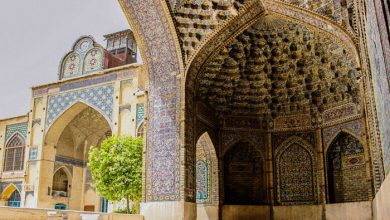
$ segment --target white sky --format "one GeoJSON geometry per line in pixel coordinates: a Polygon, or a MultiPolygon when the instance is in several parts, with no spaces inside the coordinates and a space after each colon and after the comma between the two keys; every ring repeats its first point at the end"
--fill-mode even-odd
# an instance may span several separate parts
{"type": "Polygon", "coordinates": [[[30,110],[31,87],[57,81],[59,63],[61,59],[71,48],[73,43],[82,35],[92,35],[96,41],[105,47],[102,35],[130,28],[117,0],[10,0],[2,3],[0,9],[0,119],[26,114],[30,110]]]}

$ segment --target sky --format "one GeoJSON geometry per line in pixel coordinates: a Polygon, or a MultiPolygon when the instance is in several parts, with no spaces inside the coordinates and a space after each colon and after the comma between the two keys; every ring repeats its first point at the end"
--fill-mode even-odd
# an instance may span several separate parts
{"type": "Polygon", "coordinates": [[[116,0],[19,0],[17,1],[7,1],[1,5],[0,10],[0,105],[0,119],[26,114],[30,110],[31,94],[31,87],[57,81],[59,64],[63,56],[70,51],[73,44],[80,36],[89,35],[93,36],[96,41],[105,47],[103,35],[130,28],[125,16],[116,0]]]}

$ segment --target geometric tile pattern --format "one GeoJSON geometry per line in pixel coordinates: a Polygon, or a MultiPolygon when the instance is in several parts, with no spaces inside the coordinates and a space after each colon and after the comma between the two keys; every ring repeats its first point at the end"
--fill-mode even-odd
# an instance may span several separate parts
{"type": "Polygon", "coordinates": [[[76,91],[72,92],[64,93],[48,97],[48,109],[46,121],[46,130],[50,127],[57,118],[67,109],[72,105],[79,101],[83,102],[93,107],[103,115],[111,122],[112,118],[113,106],[113,94],[114,90],[113,85],[109,84],[110,85],[105,85],[76,91]]]}
{"type": "Polygon", "coordinates": [[[282,154],[279,162],[280,168],[279,172],[280,178],[280,202],[284,203],[305,202],[312,202],[314,198],[313,185],[313,174],[312,159],[309,153],[305,149],[296,144],[290,146],[287,151],[282,154]]]}
{"type": "Polygon", "coordinates": [[[27,122],[23,123],[21,123],[9,125],[7,125],[6,129],[5,142],[16,132],[20,133],[25,139],[27,136],[27,122]]]}
{"type": "Polygon", "coordinates": [[[144,104],[142,103],[138,104],[136,106],[136,123],[137,129],[142,122],[143,122],[144,118],[144,104]]]}
{"type": "Polygon", "coordinates": [[[38,159],[38,148],[36,147],[32,147],[34,148],[30,148],[29,153],[29,160],[34,160],[38,159]]]}
{"type": "Polygon", "coordinates": [[[216,153],[215,148],[210,137],[207,132],[202,134],[196,143],[196,162],[194,162],[196,166],[195,173],[196,180],[195,189],[196,195],[195,199],[197,204],[211,204],[215,205],[219,204],[219,194],[218,167],[218,161],[216,153]]]}
{"type": "Polygon", "coordinates": [[[74,46],[72,51],[62,60],[61,66],[60,79],[74,77],[89,73],[95,71],[102,70],[104,65],[104,57],[103,53],[104,53],[102,48],[93,44],[95,44],[92,38],[88,37],[83,37],[77,41],[77,42],[74,46]]]}
{"type": "MultiPolygon", "coordinates": [[[[178,126],[180,111],[179,107],[182,100],[178,96],[179,87],[181,79],[177,78],[176,74],[180,73],[179,56],[176,49],[174,37],[170,30],[170,22],[167,17],[163,15],[165,2],[157,0],[152,0],[134,1],[124,0],[120,1],[122,6],[131,20],[136,21],[134,28],[138,34],[146,39],[155,39],[151,40],[141,41],[149,68],[149,74],[150,78],[149,87],[148,117],[147,156],[146,184],[144,196],[146,201],[176,201],[180,200],[195,201],[195,192],[194,181],[185,181],[186,175],[181,173],[186,169],[187,158],[181,160],[181,148],[178,142],[179,138],[178,126]],[[183,186],[187,190],[180,190],[183,186]]],[[[194,163],[190,168],[194,171],[194,163]]]]}
{"type": "Polygon", "coordinates": [[[317,202],[317,169],[315,152],[310,145],[307,145],[305,141],[299,137],[293,136],[286,140],[276,148],[274,147],[275,182],[276,186],[276,193],[277,203],[280,205],[314,204],[317,202]]]}
{"type": "Polygon", "coordinates": [[[201,203],[203,201],[208,200],[209,196],[209,161],[202,160],[198,160],[196,163],[196,197],[197,203],[201,203]]]}

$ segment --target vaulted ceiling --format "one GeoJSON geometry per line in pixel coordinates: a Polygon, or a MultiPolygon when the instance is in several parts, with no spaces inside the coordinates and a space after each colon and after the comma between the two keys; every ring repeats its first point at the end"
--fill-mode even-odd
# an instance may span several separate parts
{"type": "Polygon", "coordinates": [[[303,25],[297,24],[271,14],[261,18],[249,28],[241,33],[225,46],[219,50],[213,58],[208,60],[206,64],[197,77],[197,95],[220,115],[269,115],[274,118],[279,116],[301,114],[319,114],[327,109],[347,103],[359,103],[359,84],[357,83],[358,73],[356,66],[349,54],[335,41],[323,33],[312,30],[303,25]]]}
{"type": "Polygon", "coordinates": [[[346,31],[351,33],[355,32],[355,12],[356,8],[352,0],[318,0],[314,1],[302,0],[167,0],[171,7],[174,20],[183,52],[184,60],[188,61],[195,52],[208,36],[226,23],[227,20],[236,16],[242,11],[245,11],[245,7],[250,4],[258,3],[260,7],[264,7],[270,2],[278,2],[285,3],[294,7],[298,7],[311,12],[319,17],[323,17],[331,20],[335,23],[343,27],[346,31]]]}

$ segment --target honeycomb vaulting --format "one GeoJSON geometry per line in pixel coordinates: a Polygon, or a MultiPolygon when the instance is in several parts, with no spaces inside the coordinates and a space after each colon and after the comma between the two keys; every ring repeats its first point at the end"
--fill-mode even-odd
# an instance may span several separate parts
{"type": "Polygon", "coordinates": [[[176,9],[175,16],[180,40],[181,40],[186,60],[190,57],[202,40],[209,34],[218,27],[218,25],[231,16],[237,15],[238,11],[248,0],[192,0],[184,3],[176,9]]]}
{"type": "Polygon", "coordinates": [[[208,62],[198,77],[198,93],[200,97],[220,114],[270,115],[274,118],[281,115],[308,114],[316,115],[329,108],[350,102],[359,103],[359,87],[356,79],[358,74],[355,65],[344,49],[333,40],[320,33],[314,32],[301,25],[286,22],[278,18],[269,17],[263,18],[232,40],[230,44],[222,48],[214,58],[208,62]]]}

